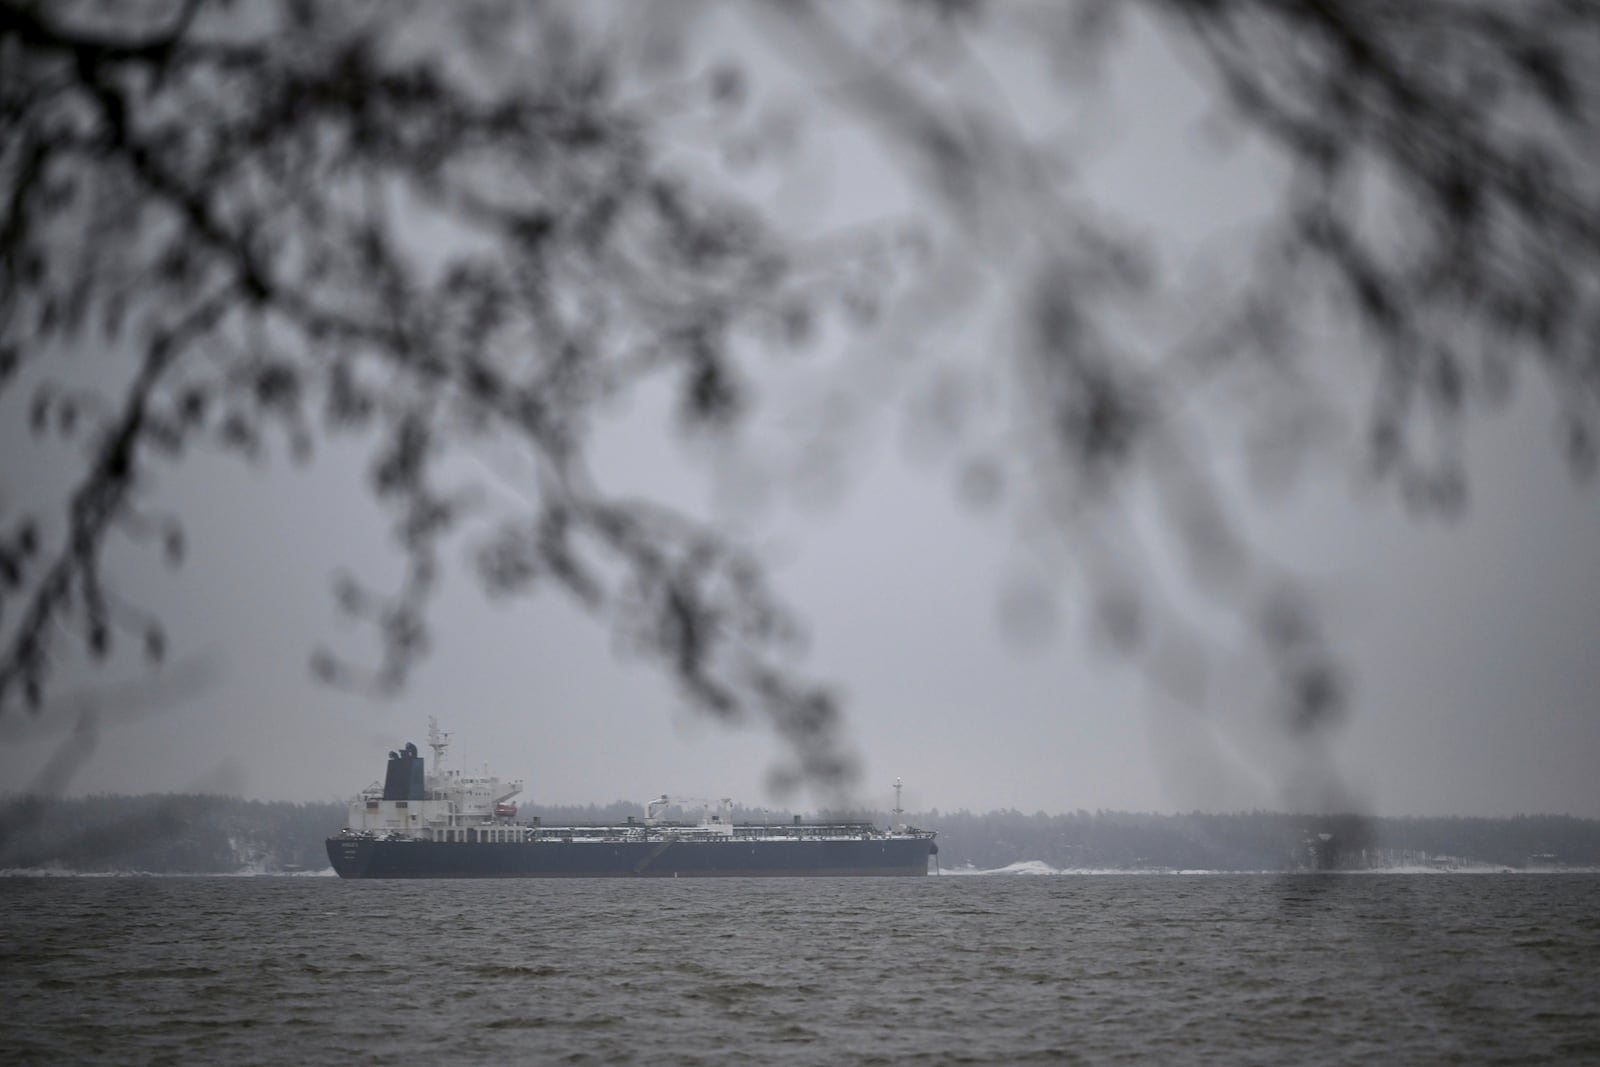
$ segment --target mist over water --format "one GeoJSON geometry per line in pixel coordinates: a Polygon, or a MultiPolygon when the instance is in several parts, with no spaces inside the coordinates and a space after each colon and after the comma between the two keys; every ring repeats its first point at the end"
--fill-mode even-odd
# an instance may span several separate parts
{"type": "Polygon", "coordinates": [[[1580,1061],[1600,1055],[1600,875],[1483,877],[1215,876],[664,881],[344,882],[324,878],[0,879],[0,1042],[10,1063],[256,1062],[879,1063],[1149,1062],[1580,1061]]]}

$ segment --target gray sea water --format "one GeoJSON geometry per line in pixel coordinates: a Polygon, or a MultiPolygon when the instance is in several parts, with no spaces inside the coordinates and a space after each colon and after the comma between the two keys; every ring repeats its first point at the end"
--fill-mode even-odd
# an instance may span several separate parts
{"type": "Polygon", "coordinates": [[[345,882],[329,878],[0,878],[0,1062],[21,1063],[653,1063],[724,1064],[1166,1062],[1600,1062],[1600,875],[1279,876],[1165,875],[805,880],[345,882]]]}

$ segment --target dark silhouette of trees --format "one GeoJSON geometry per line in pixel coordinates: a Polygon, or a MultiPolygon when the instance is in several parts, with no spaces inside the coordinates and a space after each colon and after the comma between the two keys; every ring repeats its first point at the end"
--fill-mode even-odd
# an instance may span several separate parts
{"type": "MultiPolygon", "coordinates": [[[[1459,510],[1468,484],[1449,431],[1525,366],[1551,380],[1563,402],[1563,449],[1575,472],[1594,467],[1600,378],[1600,8],[1582,1],[1094,0],[1058,7],[929,0],[846,9],[800,2],[737,8],[871,134],[929,201],[912,241],[890,226],[814,251],[706,164],[672,157],[690,116],[728,146],[748,132],[739,107],[760,70],[650,71],[624,43],[688,33],[708,16],[697,6],[614,13],[547,5],[3,3],[0,10],[0,403],[24,404],[34,431],[79,438],[87,450],[60,524],[0,501],[0,715],[43,706],[61,664],[132,638],[153,661],[167,654],[161,621],[115,595],[103,563],[113,537],[154,544],[175,563],[185,550],[182,518],[146,510],[150,482],[195,448],[309,458],[324,434],[353,433],[375,442],[369,488],[390,511],[408,566],[398,590],[340,582],[339,607],[375,628],[382,654],[367,668],[320,648],[311,663],[326,680],[393,692],[428,645],[427,602],[438,581],[442,539],[472,526],[486,588],[507,594],[559,589],[669,671],[693,703],[719,717],[764,717],[792,746],[784,780],[842,781],[851,762],[836,740],[837,699],[795,668],[796,625],[742,545],[669,503],[608,495],[585,466],[596,406],[658,380],[671,383],[686,432],[726,443],[753,411],[760,352],[786,350],[837,324],[909,356],[933,347],[944,325],[990,314],[1006,325],[969,375],[937,378],[935,411],[965,500],[1046,515],[1055,551],[1086,588],[1100,632],[1177,693],[1203,685],[1204,627],[1155,586],[1131,518],[1135,491],[1152,500],[1197,592],[1246,620],[1277,679],[1287,728],[1312,736],[1340,718],[1347,686],[1304,592],[1252,553],[1204,456],[1219,409],[1239,420],[1250,448],[1276,455],[1308,445],[1325,399],[1311,371],[1315,317],[1353,325],[1349,359],[1376,383],[1365,432],[1371,468],[1414,507],[1459,510]],[[1150,340],[1136,325],[1174,297],[1146,243],[1109,220],[1063,166],[1062,149],[1007,112],[960,95],[983,47],[1045,56],[1066,67],[1115,58],[1118,33],[1167,34],[1194,61],[1223,121],[1270,150],[1285,174],[1247,275],[1169,338],[1150,340]],[[530,460],[520,513],[496,520],[439,472],[452,458],[492,444],[530,460]],[[988,445],[959,417],[975,374],[1009,382],[1008,447],[988,445]],[[51,369],[73,349],[130,353],[128,364],[87,389],[51,369]]],[[[1023,627],[1037,616],[1025,589],[1011,613],[1023,627]]]]}
{"type": "MultiPolygon", "coordinates": [[[[940,870],[992,869],[1037,862],[1058,870],[1146,870],[1282,871],[1497,867],[1513,869],[1593,869],[1600,864],[1600,821],[1553,816],[1488,819],[1434,818],[1374,819],[1362,830],[1370,840],[1353,851],[1340,846],[1340,818],[1265,812],[1161,814],[1098,811],[1051,815],[1013,811],[913,813],[912,824],[938,827],[940,870]]],[[[215,795],[94,796],[75,798],[23,796],[0,805],[0,870],[137,871],[156,873],[230,873],[238,871],[327,870],[326,835],[346,814],[340,803],[265,803],[215,795]]],[[[605,805],[571,806],[527,805],[523,815],[541,815],[545,826],[616,824],[643,814],[638,803],[618,801],[605,805]]],[[[736,822],[786,824],[791,813],[737,808],[736,822]]],[[[879,812],[850,812],[840,818],[887,824],[892,816],[879,812]]]]}
{"type": "Polygon", "coordinates": [[[183,551],[181,522],[140,512],[137,495],[156,467],[199,445],[258,455],[280,429],[295,455],[310,453],[321,428],[375,433],[372,491],[390,507],[410,564],[402,588],[387,596],[348,581],[336,592],[344,610],[371,621],[382,639],[382,661],[366,675],[322,650],[313,662],[319,675],[393,690],[427,642],[424,604],[437,579],[437,543],[473,506],[434,481],[441,452],[487,439],[515,441],[538,465],[525,514],[493,531],[482,553],[482,573],[496,590],[559,586],[664,662],[698,705],[723,716],[763,710],[793,743],[803,772],[826,780],[844,769],[827,730],[836,713],[828,692],[791,677],[779,656],[790,630],[752,561],[716,532],[655,503],[605,497],[584,473],[585,430],[594,404],[650,375],[675,377],[685,423],[712,433],[738,415],[741,399],[730,350],[738,336],[769,327],[798,277],[756,217],[658,166],[658,136],[646,108],[625,102],[609,57],[568,17],[519,7],[453,12],[293,5],[247,11],[188,6],[107,12],[94,5],[3,8],[6,223],[2,240],[6,384],[71,343],[131,345],[139,363],[111,405],[44,382],[31,399],[35,426],[88,437],[92,454],[70,498],[66,537],[46,545],[35,516],[11,516],[4,559],[7,640],[0,658],[0,702],[39,705],[68,622],[91,653],[105,655],[118,631],[133,629],[156,660],[166,645],[160,624],[109,595],[100,567],[110,533],[158,537],[174,559],[183,551]]]}
{"type": "Polygon", "coordinates": [[[78,798],[23,796],[0,805],[0,870],[131,871],[166,874],[233,873],[243,870],[275,873],[295,869],[316,871],[327,870],[326,837],[329,828],[345,816],[342,804],[264,802],[201,794],[129,796],[96,795],[78,798]]]}

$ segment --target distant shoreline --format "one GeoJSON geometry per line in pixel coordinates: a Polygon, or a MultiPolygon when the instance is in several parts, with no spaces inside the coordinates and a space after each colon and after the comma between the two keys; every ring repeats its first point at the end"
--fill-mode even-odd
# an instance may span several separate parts
{"type": "MultiPolygon", "coordinates": [[[[1158,814],[1099,811],[1051,815],[1013,811],[906,813],[906,822],[938,833],[938,868],[944,873],[1063,874],[1234,873],[1316,871],[1379,873],[1600,872],[1600,820],[1561,816],[1415,818],[1301,815],[1265,812],[1158,814]]],[[[346,822],[345,803],[260,802],[200,793],[0,800],[0,871],[238,875],[321,871],[328,867],[325,840],[346,822]]],[[[520,817],[540,816],[549,824],[616,823],[641,810],[620,802],[582,807],[524,804],[520,817]]],[[[794,813],[735,807],[737,822],[785,821],[794,813]]],[[[892,818],[886,811],[825,812],[886,825],[892,818]]]]}

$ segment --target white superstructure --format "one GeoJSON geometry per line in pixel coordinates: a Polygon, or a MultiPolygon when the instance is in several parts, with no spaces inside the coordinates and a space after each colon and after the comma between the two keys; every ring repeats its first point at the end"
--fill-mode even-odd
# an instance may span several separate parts
{"type": "Polygon", "coordinates": [[[433,772],[412,743],[390,753],[384,782],[374,782],[352,801],[341,838],[454,843],[644,843],[713,842],[730,844],[913,840],[932,840],[932,833],[905,826],[897,778],[893,828],[885,832],[865,822],[804,823],[795,815],[793,825],[735,825],[733,800],[661,795],[647,803],[642,823],[628,815],[625,825],[545,826],[537,816],[517,822],[517,806],[509,801],[525,789],[522,778],[503,780],[485,771],[472,776],[457,768],[444,769],[450,738],[430,716],[428,736],[433,772]],[[699,809],[698,822],[667,821],[665,813],[675,807],[686,813],[699,809]]]}
{"type": "Polygon", "coordinates": [[[428,740],[433,753],[432,772],[418,783],[422,760],[411,745],[391,755],[387,782],[374,782],[351,803],[346,829],[361,833],[439,841],[526,841],[527,829],[513,824],[516,808],[509,801],[523,791],[523,779],[502,780],[487,773],[474,777],[459,769],[442,769],[450,735],[439,730],[436,719],[430,717],[428,740]]]}

